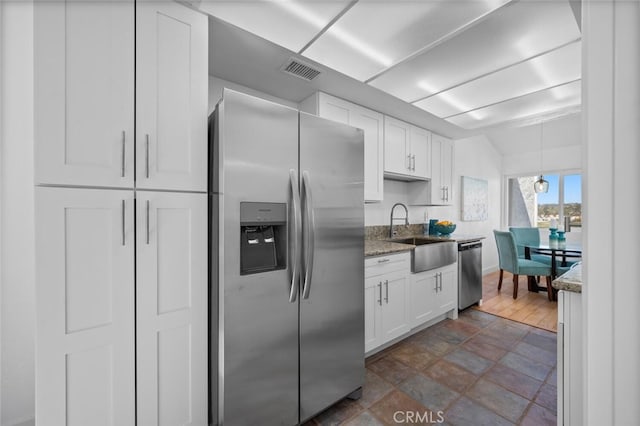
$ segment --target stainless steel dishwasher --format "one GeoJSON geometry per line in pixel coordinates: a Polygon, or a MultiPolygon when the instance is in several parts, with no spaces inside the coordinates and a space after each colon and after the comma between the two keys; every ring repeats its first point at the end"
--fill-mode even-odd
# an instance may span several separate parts
{"type": "Polygon", "coordinates": [[[479,241],[470,241],[458,244],[458,306],[459,310],[465,309],[475,303],[482,304],[482,243],[479,241]]]}

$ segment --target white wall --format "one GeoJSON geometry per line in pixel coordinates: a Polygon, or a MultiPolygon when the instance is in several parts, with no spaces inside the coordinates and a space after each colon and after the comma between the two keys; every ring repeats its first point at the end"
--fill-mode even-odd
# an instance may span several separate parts
{"type": "Polygon", "coordinates": [[[2,11],[2,127],[0,208],[2,237],[0,241],[1,358],[1,413],[0,422],[3,426],[33,424],[35,387],[34,380],[34,351],[35,329],[34,224],[33,137],[33,4],[29,1],[17,2],[1,2],[2,11]]]}
{"type": "Polygon", "coordinates": [[[502,166],[503,160],[502,156],[485,136],[476,136],[455,141],[455,168],[454,179],[455,193],[453,210],[455,214],[457,225],[456,233],[474,235],[483,235],[487,237],[483,242],[483,272],[487,273],[498,269],[498,259],[493,230],[500,229],[501,220],[502,166]],[[484,179],[488,181],[488,221],[466,222],[461,220],[462,195],[460,190],[462,176],[484,179]]]}

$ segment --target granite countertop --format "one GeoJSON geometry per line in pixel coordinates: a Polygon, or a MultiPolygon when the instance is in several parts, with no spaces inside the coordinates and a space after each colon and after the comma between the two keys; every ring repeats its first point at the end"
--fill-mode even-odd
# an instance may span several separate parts
{"type": "Polygon", "coordinates": [[[553,287],[558,290],[563,290],[578,293],[582,293],[582,264],[578,263],[571,269],[559,277],[555,279],[552,283],[553,287]]]}
{"type": "Polygon", "coordinates": [[[393,253],[413,250],[416,246],[412,244],[394,242],[393,239],[402,240],[413,238],[434,241],[448,241],[461,243],[480,240],[487,237],[482,236],[460,235],[452,234],[448,236],[441,236],[425,235],[421,233],[403,233],[402,235],[398,235],[391,239],[387,238],[382,239],[365,239],[365,256],[375,256],[393,253]]]}
{"type": "Polygon", "coordinates": [[[396,253],[413,250],[416,246],[411,244],[399,243],[381,240],[365,240],[365,257],[396,253]]]}

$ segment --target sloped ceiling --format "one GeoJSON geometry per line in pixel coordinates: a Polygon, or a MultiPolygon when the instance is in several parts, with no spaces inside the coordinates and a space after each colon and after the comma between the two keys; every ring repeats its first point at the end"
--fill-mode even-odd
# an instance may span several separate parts
{"type": "Polygon", "coordinates": [[[388,104],[387,110],[399,110],[417,118],[421,115],[413,109],[426,112],[422,120],[437,122],[442,134],[461,136],[471,131],[538,119],[544,116],[559,116],[579,110],[581,101],[580,87],[581,35],[577,24],[576,5],[566,0],[471,0],[449,1],[318,0],[232,1],[202,0],[200,9],[216,17],[212,26],[212,70],[215,75],[244,84],[240,79],[267,87],[258,90],[286,92],[287,99],[309,93],[318,88],[346,97],[388,104]],[[295,82],[288,76],[267,75],[277,72],[290,55],[319,66],[324,73],[310,84],[302,80],[295,82]],[[401,107],[397,100],[413,108],[401,107]]]}

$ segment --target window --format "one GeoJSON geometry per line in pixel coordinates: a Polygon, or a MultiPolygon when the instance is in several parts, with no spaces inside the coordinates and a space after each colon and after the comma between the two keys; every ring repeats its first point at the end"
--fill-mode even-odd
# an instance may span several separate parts
{"type": "Polygon", "coordinates": [[[549,192],[536,194],[533,189],[533,185],[539,176],[515,177],[508,179],[508,225],[518,227],[531,227],[548,228],[552,220],[556,220],[559,226],[565,227],[565,223],[570,226],[572,232],[578,232],[582,230],[581,174],[551,174],[543,176],[549,183],[549,192]]]}

